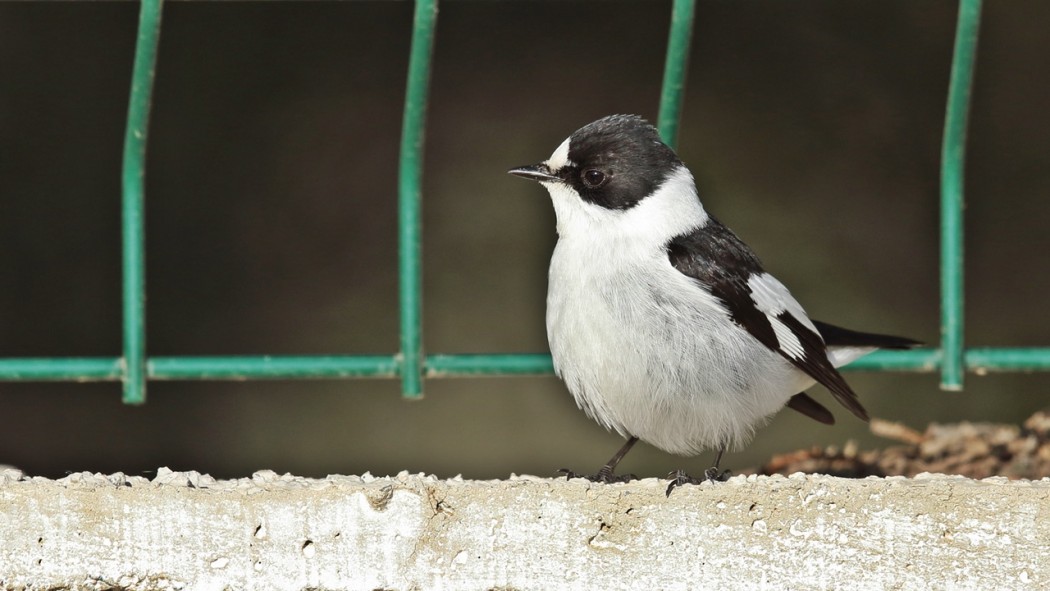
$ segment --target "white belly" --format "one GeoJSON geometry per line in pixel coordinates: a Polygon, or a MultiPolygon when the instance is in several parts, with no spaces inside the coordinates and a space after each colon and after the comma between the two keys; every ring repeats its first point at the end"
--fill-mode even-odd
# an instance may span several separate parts
{"type": "Polygon", "coordinates": [[[755,429],[786,404],[788,398],[813,384],[813,380],[733,324],[719,302],[673,268],[663,252],[653,253],[649,260],[612,260],[587,249],[568,249],[560,242],[551,260],[547,315],[548,336],[555,367],[582,410],[601,424],[626,436],[635,436],[661,449],[681,455],[695,455],[705,449],[735,448],[748,443],[755,429]]]}

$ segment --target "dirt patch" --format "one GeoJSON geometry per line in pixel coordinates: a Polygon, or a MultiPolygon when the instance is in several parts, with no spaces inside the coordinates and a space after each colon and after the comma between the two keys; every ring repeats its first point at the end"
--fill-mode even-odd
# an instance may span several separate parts
{"type": "Polygon", "coordinates": [[[903,443],[880,450],[859,451],[853,442],[843,447],[813,448],[776,456],[756,471],[760,474],[818,473],[844,477],[891,476],[912,476],[925,472],[961,475],[976,479],[999,476],[1015,479],[1039,479],[1050,476],[1050,414],[1040,411],[1028,418],[1021,426],[985,423],[931,424],[921,433],[901,424],[873,419],[870,427],[874,434],[903,443]]]}

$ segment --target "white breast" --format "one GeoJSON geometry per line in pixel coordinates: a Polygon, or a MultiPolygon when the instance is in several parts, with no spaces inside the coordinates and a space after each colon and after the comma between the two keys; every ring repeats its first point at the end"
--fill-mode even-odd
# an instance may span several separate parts
{"type": "Polygon", "coordinates": [[[705,449],[741,446],[749,441],[753,431],[784,405],[792,395],[811,385],[813,381],[733,324],[720,302],[671,266],[664,246],[668,238],[703,224],[707,217],[693,193],[695,208],[667,207],[666,201],[690,197],[679,186],[666,195],[655,194],[629,211],[612,211],[581,202],[576,195],[558,195],[554,185],[551,191],[558,213],[559,240],[551,260],[547,308],[547,331],[555,367],[580,407],[601,424],[626,436],[635,436],[670,453],[694,455],[705,449]],[[558,203],[561,198],[574,198],[575,203],[558,203]]]}

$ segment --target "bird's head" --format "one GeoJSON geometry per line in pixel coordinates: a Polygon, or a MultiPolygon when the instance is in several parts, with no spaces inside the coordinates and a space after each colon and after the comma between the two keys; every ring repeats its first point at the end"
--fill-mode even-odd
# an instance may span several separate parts
{"type": "Polygon", "coordinates": [[[579,129],[563,142],[545,162],[509,169],[510,174],[540,182],[548,189],[554,202],[560,236],[578,229],[609,231],[620,225],[669,236],[681,231],[684,219],[688,228],[703,222],[697,217],[704,213],[698,201],[691,176],[674,151],[662,141],[656,128],[640,117],[633,115],[613,115],[598,120],[579,129]]]}

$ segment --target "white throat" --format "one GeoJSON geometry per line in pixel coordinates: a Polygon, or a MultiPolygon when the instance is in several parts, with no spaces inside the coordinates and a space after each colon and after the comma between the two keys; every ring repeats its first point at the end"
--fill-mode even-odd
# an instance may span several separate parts
{"type": "MultiPolygon", "coordinates": [[[[561,183],[543,182],[551,196],[557,219],[557,230],[560,238],[571,240],[581,238],[607,244],[625,241],[644,246],[662,246],[670,239],[704,225],[709,219],[698,197],[693,178],[686,167],[679,165],[656,190],[633,207],[625,210],[612,210],[585,201],[570,187],[561,183]]],[[[552,161],[559,155],[560,147],[548,162],[552,161]]]]}

